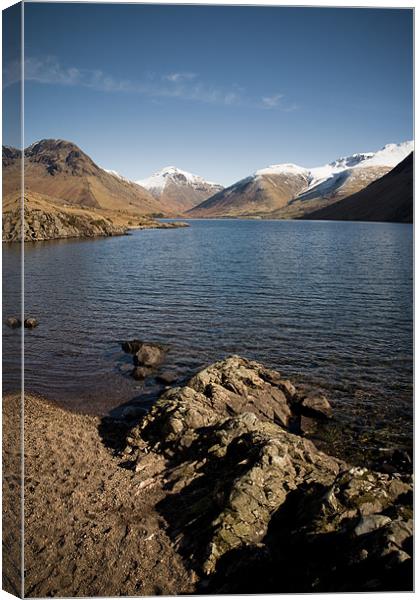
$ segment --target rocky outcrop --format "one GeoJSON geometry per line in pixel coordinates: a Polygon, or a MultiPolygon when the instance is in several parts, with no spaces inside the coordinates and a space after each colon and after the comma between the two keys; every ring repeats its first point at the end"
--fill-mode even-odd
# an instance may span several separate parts
{"type": "MultiPolygon", "coordinates": [[[[54,211],[30,210],[24,209],[23,236],[24,241],[39,241],[80,237],[87,238],[101,236],[121,235],[125,233],[126,228],[116,226],[106,218],[100,217],[92,217],[92,215],[77,214],[63,211],[54,211]]],[[[18,209],[13,211],[3,213],[3,241],[8,242],[22,241],[22,228],[21,211],[18,209]]]]}
{"type": "Polygon", "coordinates": [[[209,366],[183,385],[166,391],[142,420],[130,431],[125,452],[137,472],[141,472],[143,460],[151,454],[165,457],[167,463],[162,477],[169,494],[156,506],[169,525],[169,532],[177,549],[198,575],[197,591],[212,593],[254,593],[360,591],[412,589],[412,481],[409,475],[385,474],[354,467],[322,452],[308,439],[301,435],[300,421],[311,410],[311,417],[331,418],[331,408],[326,399],[317,394],[309,394],[258,363],[235,356],[209,366]]]}
{"type": "Polygon", "coordinates": [[[2,236],[4,242],[20,242],[23,236],[24,241],[42,241],[54,239],[80,238],[106,237],[126,234],[131,229],[170,229],[182,227],[189,227],[187,223],[178,221],[170,222],[162,222],[144,218],[140,219],[136,224],[116,224],[107,216],[98,211],[86,210],[79,208],[67,208],[44,201],[42,208],[31,206],[31,201],[25,197],[25,203],[23,229],[22,237],[22,213],[17,201],[8,209],[3,212],[2,236]]]}

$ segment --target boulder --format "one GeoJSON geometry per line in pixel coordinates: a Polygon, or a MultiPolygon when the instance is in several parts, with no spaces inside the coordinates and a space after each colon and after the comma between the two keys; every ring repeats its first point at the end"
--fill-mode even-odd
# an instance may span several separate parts
{"type": "Polygon", "coordinates": [[[135,354],[133,359],[135,365],[150,367],[155,367],[159,365],[163,361],[165,354],[165,350],[160,346],[156,344],[148,343],[142,343],[138,350],[135,354]]]}
{"type": "Polygon", "coordinates": [[[329,402],[325,396],[317,391],[309,392],[309,393],[301,398],[299,403],[301,410],[302,414],[311,417],[323,419],[328,419],[332,417],[332,408],[329,402]]]}
{"type": "Polygon", "coordinates": [[[237,356],[233,356],[221,361],[217,362],[201,371],[190,380],[187,385],[203,395],[203,402],[211,407],[222,416],[229,416],[246,412],[252,412],[265,421],[274,422],[286,427],[290,424],[293,415],[289,400],[290,394],[285,381],[281,379],[279,374],[254,361],[250,361],[237,356]]]}
{"type": "Polygon", "coordinates": [[[32,317],[31,317],[24,319],[24,326],[25,328],[32,329],[38,326],[39,323],[37,319],[32,317]]]}
{"type": "Polygon", "coordinates": [[[19,318],[15,317],[8,317],[5,322],[7,326],[14,329],[17,328],[21,327],[21,321],[19,318]]]}
{"type": "MultiPolygon", "coordinates": [[[[181,553],[200,576],[203,587],[197,590],[209,593],[246,593],[364,591],[387,589],[411,589],[410,566],[412,559],[412,481],[410,477],[396,474],[389,475],[350,465],[322,452],[309,440],[293,433],[289,428],[293,421],[296,392],[283,384],[281,376],[257,363],[234,356],[209,366],[198,373],[183,386],[166,391],[137,425],[131,429],[128,442],[133,460],[141,460],[139,448],[147,446],[151,452],[167,460],[167,468],[163,475],[168,495],[156,506],[168,525],[168,532],[181,553]]],[[[323,414],[324,402],[316,402],[302,408],[323,414]]]]}

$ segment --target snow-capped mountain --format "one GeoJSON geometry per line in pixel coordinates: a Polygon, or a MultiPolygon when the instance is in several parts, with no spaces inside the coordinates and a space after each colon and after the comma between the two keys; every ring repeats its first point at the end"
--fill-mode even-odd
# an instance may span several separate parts
{"type": "Polygon", "coordinates": [[[238,182],[218,193],[190,211],[192,216],[226,216],[265,215],[270,214],[274,217],[293,218],[322,207],[357,192],[387,173],[413,151],[413,141],[408,141],[398,144],[389,144],[377,152],[363,152],[340,158],[328,164],[312,168],[308,168],[289,163],[273,165],[256,171],[253,175],[238,182]]]}
{"type": "Polygon", "coordinates": [[[393,169],[358,192],[311,213],[305,213],[304,219],[329,220],[374,221],[408,223],[413,223],[413,152],[401,161],[393,169]]]}
{"type": "Polygon", "coordinates": [[[171,210],[182,212],[189,209],[223,189],[222,185],[207,181],[201,177],[182,170],[174,166],[165,167],[165,168],[144,179],[135,182],[146,189],[156,198],[161,200],[162,204],[171,208],[171,210]]]}

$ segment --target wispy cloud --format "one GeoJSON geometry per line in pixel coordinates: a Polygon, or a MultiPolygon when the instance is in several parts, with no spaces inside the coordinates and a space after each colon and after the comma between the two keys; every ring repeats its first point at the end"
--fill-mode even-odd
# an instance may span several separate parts
{"type": "Polygon", "coordinates": [[[175,83],[185,81],[189,81],[198,77],[199,76],[195,73],[187,72],[178,72],[174,73],[171,73],[167,75],[164,76],[164,79],[175,83]]]}
{"type": "MultiPolygon", "coordinates": [[[[71,67],[65,67],[58,62],[56,58],[50,56],[45,58],[29,57],[25,59],[24,70],[25,81],[66,86],[77,86],[99,91],[114,93],[129,93],[147,96],[154,99],[163,98],[175,98],[205,103],[232,106],[245,106],[253,108],[267,108],[285,111],[294,110],[295,106],[287,107],[283,102],[284,94],[276,94],[272,96],[264,96],[259,99],[247,94],[243,88],[233,85],[229,89],[202,81],[197,73],[189,72],[174,72],[162,76],[150,75],[141,80],[119,79],[111,76],[100,70],[71,67]]],[[[3,72],[3,88],[8,87],[20,81],[20,65],[18,60],[6,66],[3,72]]]]}
{"type": "Polygon", "coordinates": [[[271,109],[279,109],[285,112],[289,112],[297,110],[298,106],[295,104],[286,104],[284,100],[284,94],[275,94],[270,96],[265,96],[261,98],[261,103],[264,108],[271,109]]]}
{"type": "Polygon", "coordinates": [[[262,98],[262,104],[268,108],[273,108],[279,106],[280,103],[284,96],[283,94],[278,94],[270,96],[266,96],[262,98]]]}

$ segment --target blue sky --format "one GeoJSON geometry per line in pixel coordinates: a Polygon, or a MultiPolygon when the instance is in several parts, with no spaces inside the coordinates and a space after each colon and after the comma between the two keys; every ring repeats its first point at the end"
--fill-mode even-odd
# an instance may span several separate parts
{"type": "MultiPolygon", "coordinates": [[[[25,48],[26,64],[25,107],[25,146],[40,138],[64,138],[75,142],[101,166],[115,170],[132,179],[140,179],[167,165],[174,165],[227,185],[269,164],[285,162],[314,166],[354,152],[377,149],[387,143],[412,139],[412,12],[408,10],[246,7],[55,4],[25,3],[25,48]]],[[[6,104],[17,94],[13,64],[8,70],[4,100],[6,104]]],[[[5,143],[18,144],[12,128],[5,127],[5,143]]]]}

